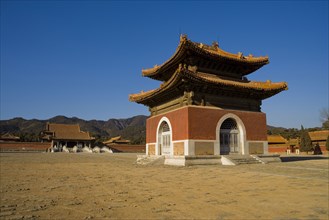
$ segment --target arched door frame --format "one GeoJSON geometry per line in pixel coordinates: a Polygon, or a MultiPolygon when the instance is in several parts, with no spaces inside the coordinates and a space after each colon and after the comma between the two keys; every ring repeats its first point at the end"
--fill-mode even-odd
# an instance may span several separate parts
{"type": "Polygon", "coordinates": [[[241,149],[241,154],[248,154],[245,147],[246,147],[246,130],[243,121],[236,115],[232,113],[228,113],[221,117],[222,118],[218,121],[216,129],[216,140],[218,148],[218,152],[220,152],[220,130],[221,126],[226,119],[231,118],[235,120],[236,121],[239,132],[239,145],[241,149]]]}
{"type": "Polygon", "coordinates": [[[161,155],[160,148],[159,138],[161,126],[162,123],[165,122],[168,124],[170,131],[170,155],[173,155],[173,150],[172,133],[172,127],[170,121],[167,117],[162,117],[159,122],[157,127],[156,138],[156,144],[155,155],[161,155]]]}

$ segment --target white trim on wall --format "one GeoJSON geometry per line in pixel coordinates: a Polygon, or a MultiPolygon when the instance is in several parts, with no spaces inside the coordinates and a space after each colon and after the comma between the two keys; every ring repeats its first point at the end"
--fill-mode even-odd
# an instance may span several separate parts
{"type": "Polygon", "coordinates": [[[228,113],[221,117],[217,124],[216,129],[216,144],[219,152],[218,153],[219,155],[220,149],[220,128],[222,124],[225,120],[229,118],[233,118],[236,122],[238,127],[239,133],[239,142],[241,149],[241,154],[249,154],[249,151],[246,146],[246,130],[243,121],[236,115],[232,113],[228,113]]]}
{"type": "Polygon", "coordinates": [[[170,121],[167,117],[162,117],[158,123],[156,133],[156,142],[155,155],[159,155],[162,153],[160,152],[159,151],[159,130],[162,122],[166,122],[168,124],[170,131],[170,155],[173,155],[173,143],[172,139],[173,135],[172,136],[173,132],[172,127],[170,121]]]}

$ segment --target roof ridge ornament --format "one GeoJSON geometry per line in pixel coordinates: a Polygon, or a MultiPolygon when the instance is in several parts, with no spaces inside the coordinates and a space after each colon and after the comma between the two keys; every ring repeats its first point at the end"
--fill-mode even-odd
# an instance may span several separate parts
{"type": "Polygon", "coordinates": [[[218,49],[219,49],[219,45],[218,41],[213,41],[212,46],[213,48],[218,49]]]}
{"type": "Polygon", "coordinates": [[[187,35],[188,34],[182,34],[181,33],[180,38],[181,43],[183,41],[187,41],[188,40],[187,35]]]}
{"type": "Polygon", "coordinates": [[[187,64],[183,63],[180,63],[178,67],[178,71],[182,71],[187,69],[187,67],[188,69],[187,64]]]}
{"type": "Polygon", "coordinates": [[[187,69],[192,72],[196,73],[198,68],[196,65],[192,66],[193,65],[188,65],[187,69]]]}

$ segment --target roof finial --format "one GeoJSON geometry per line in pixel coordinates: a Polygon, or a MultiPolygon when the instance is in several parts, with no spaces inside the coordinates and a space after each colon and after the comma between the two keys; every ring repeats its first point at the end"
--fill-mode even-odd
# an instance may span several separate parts
{"type": "Polygon", "coordinates": [[[213,41],[212,45],[215,49],[219,48],[219,44],[218,41],[213,41]]]}
{"type": "Polygon", "coordinates": [[[180,41],[186,41],[187,39],[187,35],[185,34],[181,34],[180,37],[180,41]]]}

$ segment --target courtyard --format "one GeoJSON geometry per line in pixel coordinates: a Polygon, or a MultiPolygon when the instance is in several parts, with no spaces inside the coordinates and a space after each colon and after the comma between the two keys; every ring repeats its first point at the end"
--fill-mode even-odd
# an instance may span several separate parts
{"type": "Polygon", "coordinates": [[[141,166],[136,164],[136,154],[71,154],[59,153],[55,154],[47,153],[0,153],[1,166],[0,177],[0,219],[176,219],[328,219],[328,162],[328,156],[318,157],[284,157],[282,163],[260,164],[232,166],[221,166],[217,165],[180,167],[162,165],[158,164],[141,166]]]}

